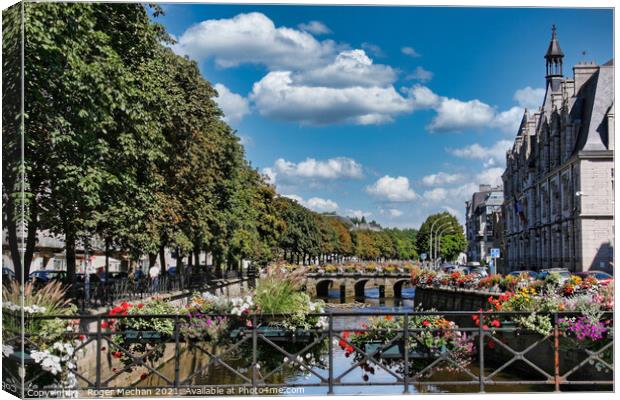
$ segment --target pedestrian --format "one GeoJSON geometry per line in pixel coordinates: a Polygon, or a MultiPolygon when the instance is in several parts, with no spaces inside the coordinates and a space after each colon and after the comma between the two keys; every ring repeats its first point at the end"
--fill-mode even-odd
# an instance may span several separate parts
{"type": "Polygon", "coordinates": [[[153,265],[149,270],[149,275],[151,279],[151,289],[153,293],[157,290],[158,284],[159,279],[160,269],[157,265],[153,265]]]}

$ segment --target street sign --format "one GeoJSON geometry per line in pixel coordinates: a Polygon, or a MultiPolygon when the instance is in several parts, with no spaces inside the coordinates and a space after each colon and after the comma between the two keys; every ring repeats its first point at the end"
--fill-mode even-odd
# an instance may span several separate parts
{"type": "Polygon", "coordinates": [[[427,258],[427,254],[426,253],[422,253],[420,256],[421,260],[423,261],[427,258]]]}
{"type": "Polygon", "coordinates": [[[491,248],[490,252],[491,258],[499,258],[500,256],[500,249],[498,248],[491,248]]]}

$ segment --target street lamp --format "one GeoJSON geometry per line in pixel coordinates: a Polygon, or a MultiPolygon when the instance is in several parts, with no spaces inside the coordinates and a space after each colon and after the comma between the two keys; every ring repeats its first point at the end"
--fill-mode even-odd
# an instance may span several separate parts
{"type": "Polygon", "coordinates": [[[435,260],[436,260],[440,253],[441,238],[444,233],[455,233],[455,231],[453,227],[452,226],[448,226],[447,228],[439,232],[438,236],[437,237],[437,243],[435,247],[435,252],[436,252],[435,256],[435,260]]]}
{"type": "Polygon", "coordinates": [[[437,241],[438,233],[443,229],[450,226],[451,223],[450,222],[446,222],[438,227],[435,232],[436,232],[435,238],[434,239],[433,254],[431,254],[433,261],[435,261],[437,253],[437,241]]]}
{"type": "Polygon", "coordinates": [[[433,253],[432,254],[433,248],[433,231],[435,224],[449,217],[451,215],[447,214],[449,215],[443,215],[441,216],[432,223],[430,231],[429,246],[429,261],[432,257],[433,253]]]}

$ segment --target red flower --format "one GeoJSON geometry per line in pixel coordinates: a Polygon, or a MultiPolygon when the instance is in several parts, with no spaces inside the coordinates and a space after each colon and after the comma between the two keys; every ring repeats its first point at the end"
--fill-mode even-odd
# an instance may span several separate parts
{"type": "Polygon", "coordinates": [[[343,349],[347,346],[347,342],[341,339],[339,342],[339,346],[343,349]]]}
{"type": "Polygon", "coordinates": [[[80,335],[79,338],[80,341],[82,341],[86,340],[86,336],[84,335],[80,335]]]}
{"type": "Polygon", "coordinates": [[[385,315],[385,320],[389,321],[393,320],[393,316],[391,315],[387,315],[386,317],[385,315]]]}
{"type": "Polygon", "coordinates": [[[345,350],[350,353],[352,353],[354,350],[354,348],[350,345],[348,345],[345,350]]]}
{"type": "Polygon", "coordinates": [[[430,325],[430,321],[426,320],[425,319],[422,323],[423,326],[428,327],[430,325]]]}
{"type": "Polygon", "coordinates": [[[345,340],[346,339],[350,337],[350,332],[346,331],[345,330],[342,334],[342,336],[345,340]]]}
{"type": "Polygon", "coordinates": [[[140,303],[136,306],[140,309],[143,308],[144,304],[140,303]]]}
{"type": "Polygon", "coordinates": [[[361,335],[365,333],[361,331],[355,331],[355,335],[361,335]]]}
{"type": "Polygon", "coordinates": [[[488,342],[488,348],[492,349],[495,348],[495,342],[491,340],[491,341],[488,342]]]}
{"type": "Polygon", "coordinates": [[[484,324],[486,325],[483,325],[483,330],[488,330],[489,329],[488,325],[484,324]]]}
{"type": "Polygon", "coordinates": [[[106,329],[108,327],[108,323],[104,321],[104,322],[101,323],[101,325],[102,329],[106,329]]]}
{"type": "Polygon", "coordinates": [[[121,358],[122,354],[120,351],[117,351],[112,353],[113,357],[117,358],[121,358]]]}
{"type": "Polygon", "coordinates": [[[491,325],[494,327],[500,327],[501,325],[500,321],[496,319],[494,319],[493,321],[492,319],[491,325]]]}

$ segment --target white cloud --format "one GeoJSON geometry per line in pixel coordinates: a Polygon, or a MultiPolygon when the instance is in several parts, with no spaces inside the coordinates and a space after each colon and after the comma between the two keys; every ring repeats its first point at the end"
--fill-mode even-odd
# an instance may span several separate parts
{"type": "Polygon", "coordinates": [[[206,20],[190,27],[179,37],[178,42],[172,47],[177,53],[189,56],[198,60],[212,58],[218,66],[226,68],[237,66],[244,63],[262,64],[271,69],[288,68],[298,68],[303,69],[314,66],[324,64],[326,60],[331,59],[338,50],[338,46],[332,40],[318,41],[308,32],[286,27],[276,27],[272,20],[263,14],[255,12],[254,13],[240,14],[232,18],[206,20]]]}
{"type": "Polygon", "coordinates": [[[406,55],[411,57],[414,58],[420,57],[420,55],[414,48],[407,46],[401,48],[401,52],[406,55]]]}
{"type": "Polygon", "coordinates": [[[425,176],[422,179],[423,184],[427,186],[435,186],[449,184],[454,183],[463,179],[464,177],[463,175],[458,173],[454,174],[450,174],[443,172],[438,172],[438,173],[425,176]]]}
{"type": "Polygon", "coordinates": [[[312,197],[306,201],[300,196],[293,194],[282,195],[293,200],[294,200],[305,207],[317,212],[333,212],[338,210],[338,204],[334,201],[317,197],[312,197]]]}
{"type": "Polygon", "coordinates": [[[242,118],[250,112],[248,100],[240,95],[232,92],[224,85],[220,83],[216,83],[214,87],[218,93],[218,97],[215,98],[217,103],[224,113],[224,120],[229,123],[234,125],[241,121],[242,118]]]}
{"type": "Polygon", "coordinates": [[[433,77],[434,74],[432,72],[425,69],[421,66],[418,66],[414,71],[406,77],[406,79],[415,80],[422,81],[420,82],[425,82],[430,81],[433,77]]]}
{"type": "Polygon", "coordinates": [[[377,45],[371,43],[365,42],[364,41],[361,45],[362,48],[370,54],[376,57],[380,58],[385,57],[385,54],[381,48],[377,45]]]}
{"type": "Polygon", "coordinates": [[[508,140],[501,140],[489,147],[484,147],[477,143],[462,148],[452,149],[447,149],[448,152],[458,157],[462,158],[478,160],[482,160],[486,166],[492,166],[497,164],[501,165],[505,164],[506,151],[512,147],[513,143],[508,140]]]}
{"type": "Polygon", "coordinates": [[[477,100],[463,101],[456,99],[443,98],[436,110],[437,114],[428,126],[429,130],[438,132],[455,131],[480,128],[486,126],[490,126],[495,115],[494,109],[490,106],[477,100]]]}
{"type": "Polygon", "coordinates": [[[505,169],[496,167],[494,168],[490,168],[482,171],[476,176],[476,180],[478,184],[488,184],[494,186],[502,186],[502,175],[505,169]]]}
{"type": "Polygon", "coordinates": [[[380,209],[380,214],[383,215],[387,215],[387,216],[396,218],[402,216],[403,214],[403,212],[401,210],[393,208],[389,208],[391,209],[380,209]]]}
{"type": "Polygon", "coordinates": [[[314,211],[321,212],[332,212],[338,210],[338,204],[332,200],[315,197],[311,197],[307,202],[307,207],[314,211]]]}
{"type": "Polygon", "coordinates": [[[320,86],[296,85],[290,71],[279,71],[269,73],[258,82],[254,84],[250,97],[255,103],[261,115],[276,119],[311,124],[347,123],[364,124],[375,124],[391,121],[394,115],[410,111],[411,107],[408,100],[399,95],[393,87],[365,87],[357,86],[342,88],[335,88],[320,86]]]}
{"type": "Polygon", "coordinates": [[[369,87],[377,86],[382,87],[389,86],[396,78],[396,72],[390,67],[386,65],[374,64],[372,59],[368,57],[364,50],[358,49],[340,52],[336,57],[334,62],[325,66],[293,74],[293,80],[296,85],[304,85],[318,87],[340,88],[356,86],[369,87]]]}
{"type": "Polygon", "coordinates": [[[520,107],[515,106],[503,112],[498,113],[495,117],[492,126],[499,128],[503,132],[516,134],[524,113],[524,109],[520,107]]]}
{"type": "Polygon", "coordinates": [[[424,192],[423,195],[424,199],[431,201],[437,202],[442,201],[446,199],[448,195],[448,190],[447,190],[443,188],[434,188],[436,189],[429,190],[424,192]]]}
{"type": "Polygon", "coordinates": [[[523,110],[517,106],[505,111],[499,112],[493,107],[477,99],[466,101],[437,95],[427,86],[418,84],[408,88],[403,88],[402,91],[407,95],[414,109],[434,109],[436,114],[427,127],[431,132],[451,132],[469,129],[497,128],[506,132],[514,132],[517,128],[522,116],[523,110]]]}
{"type": "Polygon", "coordinates": [[[417,84],[410,88],[404,88],[403,91],[408,95],[413,107],[417,109],[425,109],[438,107],[440,105],[442,98],[436,94],[426,86],[421,85],[417,84]]]}
{"type": "Polygon", "coordinates": [[[513,97],[516,102],[523,108],[532,109],[536,110],[541,106],[544,99],[545,92],[545,88],[533,88],[527,85],[527,87],[520,89],[516,91],[513,97]]]}
{"type": "Polygon", "coordinates": [[[317,160],[313,158],[307,158],[303,161],[296,163],[281,158],[276,160],[273,166],[268,168],[263,168],[263,173],[270,177],[272,182],[281,181],[285,183],[293,183],[302,180],[326,180],[349,179],[361,179],[363,176],[363,170],[362,165],[350,158],[344,157],[338,157],[325,160],[317,160]]]}
{"type": "Polygon", "coordinates": [[[372,214],[371,212],[366,212],[361,210],[355,209],[347,209],[345,212],[346,215],[350,217],[360,218],[360,220],[363,216],[364,218],[368,218],[373,215],[372,214]]]}
{"type": "Polygon", "coordinates": [[[463,213],[458,210],[449,206],[444,206],[443,209],[445,210],[450,214],[456,217],[457,219],[462,220],[463,213]]]}
{"type": "Polygon", "coordinates": [[[378,198],[392,202],[404,202],[414,200],[419,196],[410,188],[408,178],[400,176],[395,178],[387,175],[377,180],[374,184],[367,187],[366,191],[370,194],[378,198]]]}
{"type": "Polygon", "coordinates": [[[326,25],[319,21],[311,21],[307,23],[302,23],[298,25],[298,28],[303,31],[318,35],[324,34],[328,34],[332,32],[326,25]]]}
{"type": "Polygon", "coordinates": [[[271,185],[275,185],[276,183],[277,173],[275,172],[273,168],[272,168],[266,167],[268,168],[263,168],[261,172],[265,177],[265,181],[271,185]]]}

